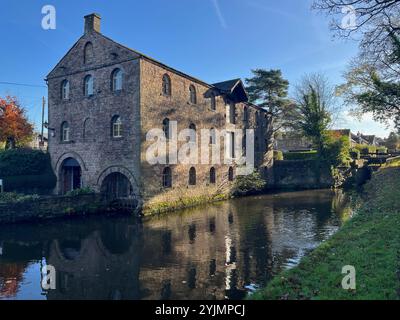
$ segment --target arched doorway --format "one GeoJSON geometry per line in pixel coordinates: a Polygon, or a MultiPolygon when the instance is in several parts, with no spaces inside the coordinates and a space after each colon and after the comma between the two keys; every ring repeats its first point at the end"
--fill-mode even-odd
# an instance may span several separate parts
{"type": "Polygon", "coordinates": [[[115,172],[108,175],[104,180],[101,187],[101,191],[104,196],[108,199],[129,199],[134,197],[134,193],[132,185],[127,177],[123,173],[115,172]]]}
{"type": "Polygon", "coordinates": [[[67,158],[63,163],[61,167],[62,194],[78,189],[80,189],[82,185],[82,171],[78,161],[73,158],[67,158]]]}

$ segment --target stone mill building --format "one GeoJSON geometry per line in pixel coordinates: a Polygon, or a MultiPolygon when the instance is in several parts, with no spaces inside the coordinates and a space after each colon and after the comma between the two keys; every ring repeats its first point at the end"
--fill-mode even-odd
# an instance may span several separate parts
{"type": "MultiPolygon", "coordinates": [[[[114,41],[101,33],[101,18],[97,13],[85,16],[84,33],[47,76],[49,100],[49,151],[58,180],[55,192],[61,194],[79,188],[88,187],[111,197],[140,199],[143,204],[157,198],[161,201],[171,200],[173,196],[192,195],[220,192],[231,185],[236,176],[237,165],[235,161],[236,154],[231,154],[232,163],[205,164],[201,163],[150,164],[146,156],[151,142],[145,138],[151,129],[158,128],[164,131],[169,145],[170,123],[177,122],[177,132],[188,128],[194,130],[199,141],[201,129],[229,131],[235,129],[254,129],[255,137],[254,155],[256,169],[262,166],[266,147],[264,135],[266,120],[265,111],[250,103],[242,81],[238,79],[210,84],[177,70],[114,41]]],[[[209,145],[216,144],[211,133],[209,145]]],[[[177,149],[186,142],[178,140],[177,149]]],[[[220,153],[224,154],[222,142],[220,153]]]]}

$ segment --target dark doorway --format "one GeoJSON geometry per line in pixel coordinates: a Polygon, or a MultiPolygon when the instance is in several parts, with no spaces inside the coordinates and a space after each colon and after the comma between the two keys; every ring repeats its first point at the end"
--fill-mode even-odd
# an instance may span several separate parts
{"type": "Polygon", "coordinates": [[[104,179],[101,190],[103,194],[109,199],[115,199],[132,198],[134,195],[133,188],[128,178],[124,175],[118,172],[109,175],[104,179]]]}
{"type": "Polygon", "coordinates": [[[82,182],[81,175],[82,173],[81,168],[79,164],[76,160],[72,158],[67,158],[63,163],[61,172],[62,188],[62,193],[64,194],[74,190],[79,189],[82,187],[82,182]]]}

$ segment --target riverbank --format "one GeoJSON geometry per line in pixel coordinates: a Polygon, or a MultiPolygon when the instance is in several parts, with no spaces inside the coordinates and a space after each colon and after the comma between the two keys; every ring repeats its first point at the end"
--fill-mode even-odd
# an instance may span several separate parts
{"type": "Polygon", "coordinates": [[[370,181],[365,185],[363,195],[354,217],[350,220],[330,239],[322,244],[308,256],[304,258],[297,267],[279,274],[270,282],[268,286],[255,294],[252,298],[261,300],[294,299],[319,299],[323,300],[350,299],[360,300],[367,299],[399,299],[400,238],[400,168],[388,166],[375,173],[370,181]],[[343,289],[341,284],[343,279],[342,268],[349,265],[355,267],[356,273],[356,289],[349,291],[343,289]]]}

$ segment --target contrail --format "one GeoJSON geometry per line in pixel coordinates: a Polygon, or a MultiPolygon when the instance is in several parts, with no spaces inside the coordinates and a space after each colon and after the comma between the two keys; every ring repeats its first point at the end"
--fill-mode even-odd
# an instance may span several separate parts
{"type": "Polygon", "coordinates": [[[224,16],[223,16],[219,5],[218,0],[212,0],[216,13],[222,27],[222,28],[226,29],[227,27],[227,25],[224,16]]]}

